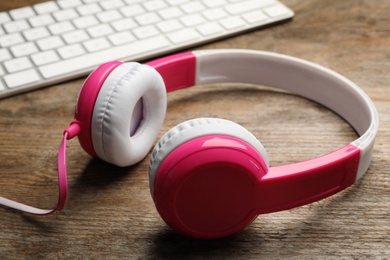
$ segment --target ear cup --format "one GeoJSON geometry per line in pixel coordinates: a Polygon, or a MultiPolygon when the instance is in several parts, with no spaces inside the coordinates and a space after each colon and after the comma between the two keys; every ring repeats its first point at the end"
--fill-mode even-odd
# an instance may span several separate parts
{"type": "Polygon", "coordinates": [[[152,154],[149,165],[149,171],[150,191],[153,198],[154,194],[154,186],[156,175],[161,164],[170,153],[182,144],[190,140],[203,136],[217,134],[235,137],[246,142],[254,148],[262,157],[267,167],[269,166],[268,156],[262,144],[257,139],[257,138],[246,129],[238,124],[228,120],[213,118],[197,118],[199,119],[194,119],[181,123],[174,127],[164,134],[154,148],[152,154]]]}
{"type": "Polygon", "coordinates": [[[98,157],[93,147],[91,136],[91,120],[96,100],[102,85],[106,79],[115,68],[124,62],[116,61],[112,61],[103,64],[98,67],[91,73],[84,82],[82,87],[79,93],[75,109],[75,119],[78,123],[81,129],[81,130],[78,136],[78,139],[82,148],[89,154],[94,157],[98,157]]]}
{"type": "Polygon", "coordinates": [[[152,67],[135,63],[126,63],[118,66],[111,72],[102,85],[96,100],[92,115],[91,128],[91,138],[94,149],[99,158],[116,165],[121,166],[127,166],[135,164],[144,158],[148,152],[158,134],[166,113],[166,92],[164,83],[162,77],[152,67]]]}
{"type": "Polygon", "coordinates": [[[228,120],[208,118],[201,118],[188,121],[180,124],[169,131],[162,137],[155,147],[150,162],[150,181],[151,191],[156,208],[164,222],[178,232],[189,236],[201,238],[216,238],[225,236],[235,233],[249,225],[256,216],[254,212],[254,200],[256,192],[256,183],[268,172],[268,158],[264,148],[260,143],[251,133],[241,126],[228,120]]]}

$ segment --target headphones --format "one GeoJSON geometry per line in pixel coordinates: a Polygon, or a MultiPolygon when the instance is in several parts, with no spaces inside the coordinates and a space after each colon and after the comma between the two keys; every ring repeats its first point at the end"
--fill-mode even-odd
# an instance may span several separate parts
{"type": "Polygon", "coordinates": [[[230,49],[186,52],[166,57],[144,64],[114,61],[103,64],[93,71],[85,81],[78,98],[75,113],[75,119],[65,131],[58,153],[59,198],[57,206],[50,210],[39,209],[0,197],[0,204],[38,215],[47,215],[63,208],[67,194],[66,163],[66,141],[76,136],[84,150],[92,156],[119,166],[129,166],[141,161],[148,153],[160,131],[166,111],[166,93],[200,84],[223,82],[239,82],[270,86],[286,90],[321,104],[343,117],[358,132],[358,139],[335,151],[317,158],[288,165],[270,167],[266,151],[254,135],[241,126],[228,120],[213,118],[198,118],[181,123],[164,134],[155,146],[151,155],[149,167],[150,191],[159,214],[168,225],[180,233],[197,238],[216,238],[230,235],[246,227],[260,214],[284,210],[314,202],[339,192],[359,180],[369,167],[378,126],[378,116],[375,106],[368,96],[351,81],[331,70],[307,61],[280,54],[259,51],[230,49]]]}

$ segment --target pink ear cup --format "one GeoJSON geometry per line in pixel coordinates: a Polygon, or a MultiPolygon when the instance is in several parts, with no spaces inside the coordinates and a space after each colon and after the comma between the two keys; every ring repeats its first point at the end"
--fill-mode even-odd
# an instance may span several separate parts
{"type": "Polygon", "coordinates": [[[155,141],[165,117],[166,107],[166,91],[163,79],[155,69],[149,66],[133,62],[130,62],[117,66],[106,79],[97,97],[92,117],[91,130],[92,143],[97,154],[101,159],[118,166],[129,166],[139,162],[146,156],[155,141]]]}
{"type": "Polygon", "coordinates": [[[91,136],[91,121],[95,103],[101,87],[106,79],[113,70],[123,62],[113,61],[101,65],[91,73],[85,81],[80,91],[76,106],[75,113],[75,118],[80,125],[81,131],[78,137],[80,144],[85,151],[93,157],[98,157],[93,147],[91,136]]]}
{"type": "Polygon", "coordinates": [[[191,236],[205,238],[213,238],[225,236],[236,232],[249,225],[256,216],[252,213],[253,205],[253,197],[255,193],[255,184],[268,170],[268,159],[264,148],[252,134],[241,126],[228,120],[208,118],[202,118],[188,121],[180,124],[169,131],[160,139],[152,154],[149,168],[151,192],[158,211],[166,223],[179,232],[191,236]]]}
{"type": "Polygon", "coordinates": [[[267,152],[262,145],[253,134],[243,127],[236,123],[228,120],[216,118],[198,118],[183,122],[174,127],[162,136],[159,141],[155,146],[152,152],[149,165],[149,171],[150,189],[152,197],[154,193],[154,181],[159,167],[165,158],[176,148],[182,144],[192,139],[203,136],[217,134],[236,137],[243,140],[253,146],[262,157],[267,167],[269,165],[267,152]]]}
{"type": "Polygon", "coordinates": [[[159,213],[165,222],[178,232],[189,236],[201,238],[214,238],[223,237],[239,231],[251,223],[256,218],[254,200],[256,193],[256,186],[260,179],[267,171],[267,166],[259,154],[251,145],[235,137],[219,135],[211,135],[194,139],[183,144],[168,155],[159,168],[155,181],[154,202],[159,213]]]}
{"type": "Polygon", "coordinates": [[[156,70],[149,66],[136,63],[109,62],[100,66],[88,77],[80,93],[76,109],[75,117],[82,129],[79,138],[80,143],[84,150],[93,156],[119,166],[127,166],[135,164],[145,157],[158,134],[165,116],[166,108],[166,92],[163,80],[156,70]]]}

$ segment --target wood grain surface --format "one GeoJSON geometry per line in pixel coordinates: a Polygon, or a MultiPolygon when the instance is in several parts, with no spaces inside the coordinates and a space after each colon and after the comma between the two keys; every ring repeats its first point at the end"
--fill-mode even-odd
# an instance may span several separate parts
{"type": "MultiPolygon", "coordinates": [[[[309,205],[282,212],[259,216],[254,223],[238,234],[218,240],[199,240],[183,237],[166,226],[157,213],[149,193],[147,168],[149,156],[134,167],[118,168],[88,156],[80,147],[76,138],[68,143],[69,197],[64,211],[45,217],[32,216],[0,207],[0,259],[264,259],[337,259],[390,259],[390,72],[390,0],[282,0],[297,13],[295,18],[290,22],[200,46],[194,49],[236,48],[265,50],[291,55],[324,65],[346,76],[358,84],[375,101],[380,117],[380,126],[371,166],[366,174],[357,184],[334,196],[309,205]]],[[[238,84],[217,84],[197,87],[169,94],[167,116],[159,136],[183,120],[199,117],[221,117],[240,123],[258,137],[268,151],[271,165],[290,163],[321,155],[343,146],[356,138],[354,130],[335,114],[308,100],[267,87],[238,84]]],[[[41,207],[51,207],[57,199],[56,158],[63,130],[72,120],[75,102],[84,78],[80,78],[36,91],[0,100],[0,195],[41,207]]],[[[2,0],[0,6],[1,11],[44,1],[26,0],[2,0]]]]}

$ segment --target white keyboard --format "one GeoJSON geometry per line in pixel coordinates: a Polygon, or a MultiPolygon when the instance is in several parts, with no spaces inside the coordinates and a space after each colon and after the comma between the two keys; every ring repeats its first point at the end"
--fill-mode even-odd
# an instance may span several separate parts
{"type": "Polygon", "coordinates": [[[50,85],[87,74],[102,63],[112,60],[140,61],[239,33],[290,19],[295,13],[277,0],[130,0],[59,0],[45,2],[0,13],[0,98],[50,85]]]}

